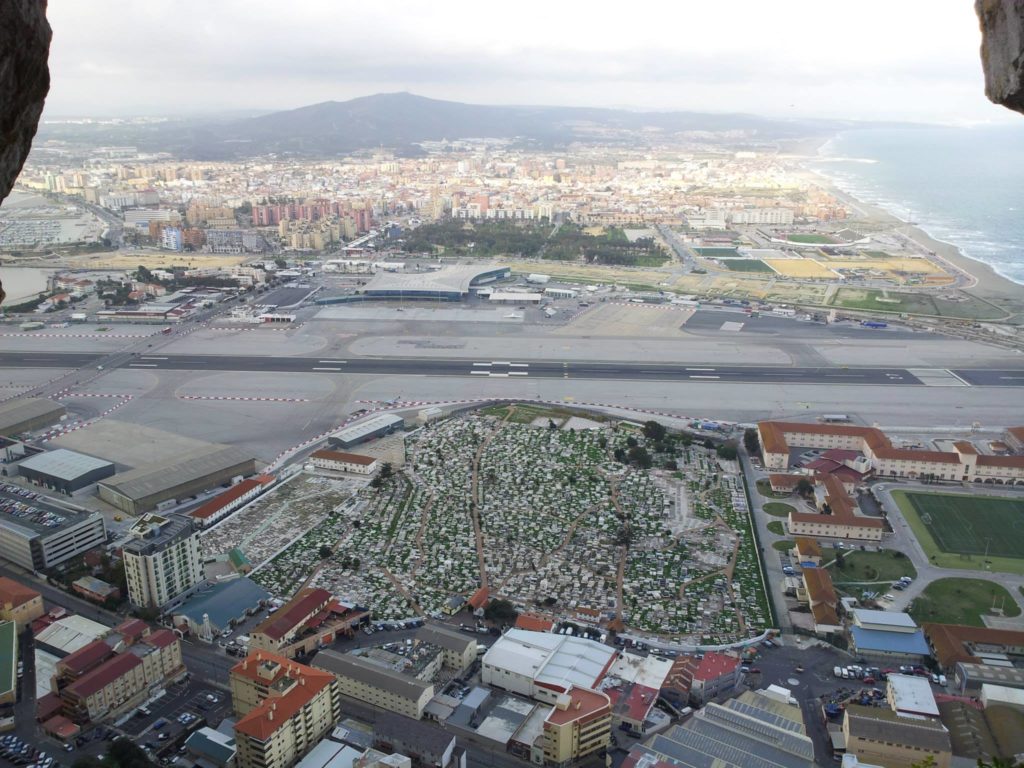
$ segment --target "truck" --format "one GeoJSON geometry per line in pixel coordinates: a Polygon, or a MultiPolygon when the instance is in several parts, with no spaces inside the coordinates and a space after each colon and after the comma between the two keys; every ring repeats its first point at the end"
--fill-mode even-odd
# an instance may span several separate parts
{"type": "Polygon", "coordinates": [[[550,279],[550,275],[535,273],[531,273],[526,276],[526,282],[534,284],[544,284],[548,283],[550,279]]]}
{"type": "Polygon", "coordinates": [[[885,322],[878,321],[864,320],[859,324],[863,327],[873,329],[878,329],[887,328],[889,325],[885,322]]]}

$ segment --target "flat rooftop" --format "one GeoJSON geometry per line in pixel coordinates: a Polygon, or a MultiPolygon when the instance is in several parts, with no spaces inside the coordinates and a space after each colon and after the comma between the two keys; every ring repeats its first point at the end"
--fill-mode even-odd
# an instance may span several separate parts
{"type": "Polygon", "coordinates": [[[508,267],[496,265],[457,265],[430,272],[407,273],[395,272],[379,272],[361,288],[361,292],[367,294],[393,293],[398,294],[406,292],[411,295],[420,294],[449,293],[468,294],[470,287],[480,281],[508,272],[508,267]]]}
{"type": "Polygon", "coordinates": [[[27,538],[50,535],[93,518],[99,512],[78,511],[66,508],[36,493],[34,498],[0,490],[0,525],[12,532],[27,538]]]}
{"type": "Polygon", "coordinates": [[[102,459],[62,448],[35,455],[19,463],[19,469],[27,469],[66,481],[73,481],[84,475],[99,469],[113,468],[113,463],[102,459]]]}
{"type": "Polygon", "coordinates": [[[251,463],[250,472],[243,468],[239,469],[239,474],[251,474],[255,469],[255,458],[236,447],[210,443],[207,447],[197,449],[169,463],[149,464],[116,474],[99,483],[135,501],[166,492],[209,475],[251,463]]]}

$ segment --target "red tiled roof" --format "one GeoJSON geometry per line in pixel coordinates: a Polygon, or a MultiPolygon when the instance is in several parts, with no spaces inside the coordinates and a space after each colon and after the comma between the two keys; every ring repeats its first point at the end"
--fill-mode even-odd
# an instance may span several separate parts
{"type": "Polygon", "coordinates": [[[994,646],[1024,646],[1024,631],[998,629],[960,625],[925,623],[922,627],[931,644],[936,659],[945,670],[959,662],[977,663],[981,660],[972,654],[967,643],[994,646]]]}
{"type": "Polygon", "coordinates": [[[272,476],[261,475],[255,478],[245,479],[206,502],[191,512],[189,516],[199,519],[205,519],[214,515],[249,492],[261,486],[275,481],[272,476]]]}
{"type": "Polygon", "coordinates": [[[769,481],[772,488],[786,488],[791,490],[796,487],[800,480],[805,477],[805,475],[781,473],[771,473],[769,476],[769,481]]]}
{"type": "Polygon", "coordinates": [[[306,588],[299,591],[294,598],[269,617],[253,631],[264,634],[277,642],[292,632],[331,600],[331,594],[322,588],[306,588]]]}
{"type": "Polygon", "coordinates": [[[610,699],[604,694],[588,689],[572,686],[566,694],[571,698],[568,708],[564,710],[554,707],[548,716],[545,722],[555,725],[562,725],[600,713],[602,709],[610,709],[610,699]]]}
{"type": "Polygon", "coordinates": [[[620,688],[605,689],[605,693],[611,698],[616,712],[636,722],[643,722],[656,702],[659,694],[658,690],[635,683],[623,698],[624,691],[620,688]]]}
{"type": "Polygon", "coordinates": [[[114,631],[126,637],[134,640],[141,636],[149,629],[149,625],[142,620],[133,618],[126,621],[116,627],[114,631]]]}
{"type": "Polygon", "coordinates": [[[141,660],[131,652],[117,655],[86,675],[69,685],[65,690],[83,699],[101,690],[108,685],[142,664],[141,660]]]}
{"type": "Polygon", "coordinates": [[[282,695],[270,696],[235,723],[235,731],[259,740],[264,741],[279,728],[283,726],[335,679],[331,673],[307,666],[264,651],[256,651],[231,669],[231,674],[254,680],[259,678],[258,670],[261,663],[268,661],[279,664],[273,678],[273,682],[285,676],[299,682],[282,695]]]}
{"type": "Polygon", "coordinates": [[[735,671],[740,664],[740,659],[724,654],[710,651],[705,653],[704,658],[700,662],[693,674],[692,679],[704,681],[715,679],[735,671]]]}
{"type": "Polygon", "coordinates": [[[838,599],[832,583],[832,579],[825,568],[804,568],[802,574],[809,601],[812,607],[817,604],[823,604],[833,606],[838,605],[838,599]]]}
{"type": "Polygon", "coordinates": [[[516,628],[532,631],[547,632],[552,628],[554,622],[538,615],[529,613],[518,614],[515,624],[516,628]]]}
{"type": "Polygon", "coordinates": [[[474,610],[486,606],[489,600],[489,590],[485,587],[481,587],[471,596],[467,602],[474,610]]]}
{"type": "Polygon", "coordinates": [[[822,558],[822,552],[819,544],[816,539],[805,537],[796,537],[794,541],[794,545],[801,557],[813,557],[822,558]]]}
{"type": "Polygon", "coordinates": [[[114,654],[113,650],[104,640],[96,640],[73,652],[59,661],[57,666],[64,668],[73,675],[79,676],[96,666],[114,654]]]}
{"type": "Polygon", "coordinates": [[[143,643],[159,648],[164,648],[178,641],[177,635],[171,629],[159,629],[144,639],[143,643]]]}
{"type": "Polygon", "coordinates": [[[816,625],[827,626],[842,626],[835,608],[830,605],[823,603],[819,603],[811,606],[811,612],[816,625]]]}
{"type": "Polygon", "coordinates": [[[0,604],[5,605],[9,603],[15,608],[24,604],[40,596],[39,592],[32,589],[19,582],[7,577],[0,577],[0,604]]]}
{"type": "Polygon", "coordinates": [[[311,454],[311,458],[316,458],[366,466],[373,464],[378,459],[369,456],[326,449],[322,449],[316,451],[311,454]]]}

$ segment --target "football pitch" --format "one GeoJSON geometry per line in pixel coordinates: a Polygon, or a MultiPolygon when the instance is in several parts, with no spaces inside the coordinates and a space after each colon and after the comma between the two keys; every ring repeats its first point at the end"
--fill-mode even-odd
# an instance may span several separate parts
{"type": "Polygon", "coordinates": [[[1024,499],[917,492],[893,491],[893,496],[925,551],[936,565],[953,568],[986,569],[1024,573],[1024,499]]]}

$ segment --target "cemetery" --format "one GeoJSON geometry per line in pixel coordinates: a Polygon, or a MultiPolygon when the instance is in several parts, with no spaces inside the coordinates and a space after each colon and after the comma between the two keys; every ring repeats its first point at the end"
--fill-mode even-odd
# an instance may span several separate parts
{"type": "Polygon", "coordinates": [[[368,607],[376,619],[387,620],[454,613],[482,586],[522,611],[541,611],[559,617],[609,623],[620,616],[628,627],[694,642],[729,642],[755,635],[772,624],[742,478],[734,462],[720,460],[714,448],[660,427],[653,436],[641,425],[531,406],[526,411],[514,405],[435,421],[406,434],[408,458],[403,468],[372,480],[337,480],[302,472],[203,535],[203,549],[209,554],[240,546],[254,566],[252,578],[282,599],[304,586],[323,587],[345,601],[368,607]]]}

